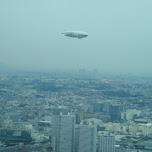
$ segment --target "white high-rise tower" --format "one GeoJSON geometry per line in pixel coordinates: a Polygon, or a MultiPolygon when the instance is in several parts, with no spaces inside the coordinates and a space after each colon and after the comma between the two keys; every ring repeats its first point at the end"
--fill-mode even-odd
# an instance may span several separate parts
{"type": "Polygon", "coordinates": [[[91,125],[76,125],[75,130],[76,134],[75,135],[75,152],[96,152],[96,147],[97,131],[97,126],[91,125]]]}
{"type": "Polygon", "coordinates": [[[58,115],[53,115],[52,120],[52,134],[51,143],[53,150],[53,152],[74,152],[74,147],[75,131],[75,116],[71,115],[62,115],[56,116],[58,115]]]}

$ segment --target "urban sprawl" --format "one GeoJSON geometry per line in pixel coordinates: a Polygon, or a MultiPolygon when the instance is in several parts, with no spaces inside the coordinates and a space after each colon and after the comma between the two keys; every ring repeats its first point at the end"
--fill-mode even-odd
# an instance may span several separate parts
{"type": "Polygon", "coordinates": [[[67,73],[7,73],[0,73],[0,152],[81,152],[152,152],[152,77],[141,75],[136,76],[122,75],[113,75],[94,73],[88,73],[85,71],[81,70],[75,74],[67,73]]]}

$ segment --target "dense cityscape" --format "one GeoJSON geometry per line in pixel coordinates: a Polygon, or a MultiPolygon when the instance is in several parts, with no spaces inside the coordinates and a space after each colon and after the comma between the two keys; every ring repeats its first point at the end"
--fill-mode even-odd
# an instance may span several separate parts
{"type": "Polygon", "coordinates": [[[152,88],[152,76],[139,76],[119,75],[101,74],[95,71],[91,73],[81,69],[79,72],[75,73],[8,73],[0,73],[0,152],[53,152],[152,152],[152,96],[151,92],[152,88]]]}

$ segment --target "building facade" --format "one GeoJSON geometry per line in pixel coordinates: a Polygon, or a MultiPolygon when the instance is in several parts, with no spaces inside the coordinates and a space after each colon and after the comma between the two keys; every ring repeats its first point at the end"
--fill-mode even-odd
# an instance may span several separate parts
{"type": "Polygon", "coordinates": [[[97,126],[93,125],[76,125],[75,130],[75,152],[96,152],[96,147],[97,131],[97,126]]]}
{"type": "Polygon", "coordinates": [[[107,136],[103,135],[99,135],[98,138],[98,152],[115,152],[115,140],[114,136],[105,135],[107,136]]]}
{"type": "Polygon", "coordinates": [[[112,105],[109,105],[109,114],[111,117],[112,122],[116,121],[120,121],[121,119],[121,114],[124,110],[124,106],[122,105],[118,105],[120,104],[116,105],[118,104],[114,105],[116,104],[112,105]]]}
{"type": "Polygon", "coordinates": [[[75,116],[71,115],[62,115],[56,116],[58,115],[53,115],[52,120],[52,132],[51,143],[53,150],[53,152],[74,152],[75,134],[75,120],[76,120],[75,116]]]}
{"type": "Polygon", "coordinates": [[[96,112],[103,112],[104,110],[104,104],[102,103],[94,103],[93,107],[93,111],[96,112]]]}

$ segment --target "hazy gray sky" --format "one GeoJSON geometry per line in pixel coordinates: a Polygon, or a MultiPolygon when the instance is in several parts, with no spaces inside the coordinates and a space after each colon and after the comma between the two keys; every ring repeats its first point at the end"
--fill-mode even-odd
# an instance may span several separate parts
{"type": "Polygon", "coordinates": [[[107,72],[140,72],[144,73],[151,72],[152,66],[152,0],[0,0],[0,62],[5,63],[13,67],[37,70],[62,69],[67,69],[86,68],[91,69],[95,68],[107,72]],[[83,39],[77,39],[65,37],[61,34],[64,29],[77,30],[81,30],[87,32],[89,36],[83,39]]]}

